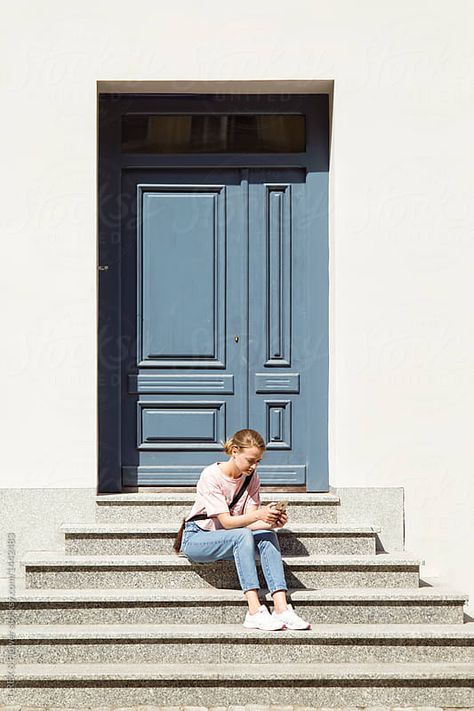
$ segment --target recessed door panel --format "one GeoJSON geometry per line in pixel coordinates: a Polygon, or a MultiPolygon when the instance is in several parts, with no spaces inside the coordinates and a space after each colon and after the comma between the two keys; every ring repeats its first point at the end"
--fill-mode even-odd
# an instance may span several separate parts
{"type": "Polygon", "coordinates": [[[182,450],[183,448],[195,450],[204,449],[221,449],[220,441],[225,435],[225,403],[216,401],[187,401],[178,402],[161,401],[151,402],[138,402],[137,444],[138,450],[182,450]]]}
{"type": "Polygon", "coordinates": [[[184,367],[224,367],[225,353],[225,341],[223,337],[225,300],[225,244],[226,236],[225,213],[225,186],[138,185],[139,288],[140,366],[184,367]]]}
{"type": "Polygon", "coordinates": [[[289,366],[291,362],[291,279],[292,275],[291,262],[292,235],[291,222],[291,201],[292,197],[291,184],[257,186],[251,183],[251,207],[256,200],[261,201],[262,215],[259,210],[254,210],[251,217],[253,230],[264,243],[265,255],[265,306],[267,311],[266,328],[266,341],[265,366],[289,366]]]}

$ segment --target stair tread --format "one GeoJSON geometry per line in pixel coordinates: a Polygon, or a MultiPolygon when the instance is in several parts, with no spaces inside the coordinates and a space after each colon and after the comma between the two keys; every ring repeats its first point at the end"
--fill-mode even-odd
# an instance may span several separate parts
{"type": "MultiPolygon", "coordinates": [[[[138,601],[163,602],[170,601],[187,603],[198,602],[237,602],[245,604],[245,599],[239,589],[189,588],[184,589],[150,588],[111,588],[107,589],[93,588],[67,588],[21,589],[17,587],[15,597],[16,602],[97,601],[129,602],[138,601]]],[[[321,601],[395,601],[419,602],[428,601],[467,601],[470,595],[444,586],[437,587],[399,588],[370,588],[366,587],[352,588],[290,589],[289,593],[294,602],[321,601]]],[[[5,585],[0,591],[0,602],[9,603],[12,599],[5,585]]],[[[264,592],[266,599],[270,601],[271,597],[268,592],[264,592]]]]}
{"type": "MultiPolygon", "coordinates": [[[[177,664],[145,663],[134,664],[128,663],[62,664],[15,664],[15,681],[41,679],[68,681],[79,679],[83,680],[110,679],[122,680],[155,679],[210,680],[284,680],[290,682],[295,680],[340,679],[390,680],[407,679],[457,679],[470,680],[474,679],[474,663],[431,662],[427,663],[320,663],[301,664],[297,663],[269,664],[177,664]]],[[[0,665],[0,677],[5,677],[12,673],[10,665],[0,665]]]]}
{"type": "MultiPolygon", "coordinates": [[[[195,499],[195,493],[191,492],[184,493],[142,493],[120,494],[100,494],[96,495],[96,503],[101,505],[106,504],[123,503],[127,504],[142,503],[158,503],[171,504],[174,502],[180,503],[188,501],[194,503],[195,499]]],[[[288,492],[278,493],[270,493],[262,492],[261,499],[267,501],[271,501],[286,500],[290,503],[319,503],[340,504],[340,498],[334,494],[326,493],[292,493],[288,492]]]]}
{"type": "MultiPolygon", "coordinates": [[[[60,527],[62,531],[66,532],[97,533],[109,532],[114,533],[143,533],[141,532],[173,533],[177,532],[178,526],[170,524],[142,523],[81,523],[63,523],[60,527]]],[[[323,533],[327,532],[334,533],[373,533],[380,532],[381,528],[376,526],[329,523],[301,523],[297,522],[277,531],[280,534],[291,533],[323,533]]]]}
{"type": "Polygon", "coordinates": [[[322,639],[404,639],[429,639],[436,640],[463,639],[474,642],[474,622],[462,624],[316,624],[312,630],[298,631],[287,630],[281,635],[269,635],[259,630],[246,629],[240,624],[69,624],[15,624],[14,635],[9,625],[0,625],[0,639],[101,639],[147,639],[161,638],[181,640],[194,639],[204,640],[243,639],[257,639],[261,642],[268,641],[278,641],[282,643],[289,637],[308,641],[322,639]]]}
{"type": "MultiPolygon", "coordinates": [[[[60,551],[27,551],[20,562],[27,565],[38,565],[79,567],[90,564],[98,567],[103,566],[139,566],[191,567],[196,564],[188,560],[185,556],[148,554],[110,555],[67,555],[60,551]]],[[[305,567],[310,565],[345,566],[352,566],[417,565],[424,563],[423,559],[406,552],[396,553],[387,553],[383,552],[369,555],[345,554],[294,556],[282,556],[284,561],[293,567],[305,567]]]]}

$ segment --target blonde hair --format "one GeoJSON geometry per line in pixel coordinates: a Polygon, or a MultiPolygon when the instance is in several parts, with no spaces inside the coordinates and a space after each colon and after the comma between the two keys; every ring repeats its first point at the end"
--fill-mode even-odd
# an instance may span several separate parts
{"type": "Polygon", "coordinates": [[[230,456],[232,453],[232,447],[236,446],[239,450],[252,447],[256,447],[262,450],[265,450],[266,446],[262,436],[256,431],[252,429],[241,429],[223,443],[224,452],[230,456]]]}

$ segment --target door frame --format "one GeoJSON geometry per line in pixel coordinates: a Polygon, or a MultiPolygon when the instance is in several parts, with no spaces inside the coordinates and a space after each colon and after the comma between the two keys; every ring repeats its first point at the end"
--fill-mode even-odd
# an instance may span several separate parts
{"type": "MultiPolygon", "coordinates": [[[[129,385],[121,381],[121,350],[127,347],[121,332],[121,289],[120,276],[121,242],[121,183],[122,171],[130,168],[253,167],[263,168],[298,167],[306,169],[308,177],[318,181],[318,192],[321,196],[314,225],[318,242],[318,273],[314,275],[318,282],[317,331],[320,335],[317,345],[317,355],[321,370],[321,381],[324,385],[318,399],[320,431],[317,444],[320,454],[318,467],[328,485],[328,378],[329,371],[328,300],[329,281],[328,208],[329,135],[329,96],[325,94],[263,94],[259,95],[237,94],[99,94],[98,110],[98,260],[98,493],[118,493],[122,492],[121,431],[121,403],[129,385]],[[301,153],[281,153],[133,154],[120,152],[121,117],[128,112],[138,113],[270,113],[304,113],[306,117],[306,151],[301,153]]],[[[307,491],[315,491],[308,477],[307,491]]]]}

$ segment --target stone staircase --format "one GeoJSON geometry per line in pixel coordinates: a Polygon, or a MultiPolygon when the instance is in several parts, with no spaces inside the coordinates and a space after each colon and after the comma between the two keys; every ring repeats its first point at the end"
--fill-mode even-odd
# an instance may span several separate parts
{"type": "Polygon", "coordinates": [[[0,704],[26,704],[35,706],[163,705],[216,706],[260,704],[323,706],[474,706],[474,623],[465,621],[463,608],[468,595],[420,580],[420,559],[407,553],[395,554],[377,550],[377,527],[337,524],[338,498],[331,494],[266,494],[263,501],[289,499],[289,527],[279,533],[292,601],[297,611],[313,623],[312,631],[267,633],[242,628],[246,604],[238,585],[233,562],[197,565],[171,553],[171,545],[180,519],[192,508],[193,494],[102,494],[96,498],[96,524],[63,524],[65,552],[32,551],[24,557],[24,587],[12,598],[5,593],[0,594],[0,704]]]}

